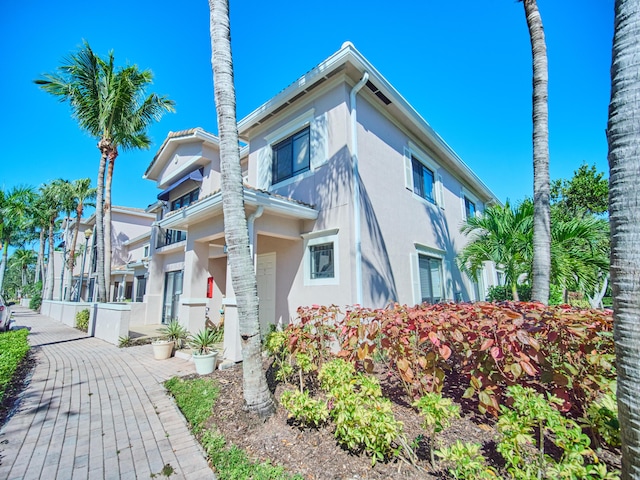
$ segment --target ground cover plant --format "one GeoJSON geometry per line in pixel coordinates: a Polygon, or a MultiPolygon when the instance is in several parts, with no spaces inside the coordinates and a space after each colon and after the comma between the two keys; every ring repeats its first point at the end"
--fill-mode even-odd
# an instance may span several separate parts
{"type": "Polygon", "coordinates": [[[617,478],[620,457],[615,406],[615,362],[612,354],[611,313],[534,304],[509,302],[498,304],[427,305],[412,307],[394,305],[378,310],[354,308],[342,312],[337,306],[300,308],[298,320],[281,331],[272,331],[265,340],[264,368],[279,406],[275,414],[265,421],[242,409],[242,371],[237,368],[211,373],[222,393],[210,411],[206,430],[200,436],[212,459],[223,444],[227,446],[217,461],[226,462],[236,454],[253,462],[279,465],[281,478],[297,473],[306,479],[553,478],[617,478]]]}
{"type": "Polygon", "coordinates": [[[28,333],[28,329],[19,329],[0,334],[0,401],[2,401],[7,387],[11,382],[22,361],[24,360],[30,348],[27,338],[28,333]]]}

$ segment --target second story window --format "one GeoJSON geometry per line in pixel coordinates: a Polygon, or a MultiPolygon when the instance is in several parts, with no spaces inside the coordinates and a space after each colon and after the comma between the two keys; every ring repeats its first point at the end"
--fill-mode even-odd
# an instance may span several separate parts
{"type": "Polygon", "coordinates": [[[434,173],[421,162],[414,157],[412,157],[413,183],[413,190],[415,194],[435,204],[434,189],[435,191],[435,180],[434,173]]]}
{"type": "Polygon", "coordinates": [[[176,199],[171,202],[171,211],[177,210],[183,207],[185,207],[196,201],[198,198],[198,189],[196,189],[176,199]]]}
{"type": "Polygon", "coordinates": [[[466,219],[472,218],[476,216],[476,207],[475,203],[470,200],[469,198],[465,197],[464,198],[464,202],[466,219]]]}
{"type": "Polygon", "coordinates": [[[309,127],[307,127],[284,140],[273,146],[272,179],[272,185],[280,182],[310,169],[310,132],[309,127]]]}

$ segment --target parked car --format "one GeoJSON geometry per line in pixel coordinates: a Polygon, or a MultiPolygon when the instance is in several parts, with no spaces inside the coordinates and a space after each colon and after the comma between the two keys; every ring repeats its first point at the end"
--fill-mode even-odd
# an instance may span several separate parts
{"type": "Polygon", "coordinates": [[[11,305],[13,305],[13,302],[6,303],[1,295],[0,297],[0,332],[5,332],[9,330],[11,321],[11,305]]]}

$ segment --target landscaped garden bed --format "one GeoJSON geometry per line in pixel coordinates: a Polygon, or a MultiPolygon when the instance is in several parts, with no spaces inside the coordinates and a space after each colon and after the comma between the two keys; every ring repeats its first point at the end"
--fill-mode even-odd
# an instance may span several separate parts
{"type": "Polygon", "coordinates": [[[611,313],[526,303],[470,304],[421,306],[413,308],[395,305],[383,310],[354,309],[343,313],[334,307],[317,307],[299,310],[299,319],[283,332],[272,332],[265,345],[271,356],[264,364],[279,404],[276,414],[264,422],[243,410],[241,367],[212,374],[221,392],[208,421],[227,442],[245,450],[252,459],[282,465],[287,472],[300,474],[305,478],[497,478],[536,478],[540,467],[544,478],[614,478],[619,462],[614,396],[615,380],[611,313]]]}

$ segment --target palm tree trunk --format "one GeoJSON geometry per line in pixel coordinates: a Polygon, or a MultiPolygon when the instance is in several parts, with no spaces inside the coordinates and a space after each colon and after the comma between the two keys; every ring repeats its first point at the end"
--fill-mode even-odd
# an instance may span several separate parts
{"type": "Polygon", "coordinates": [[[108,296],[111,282],[111,267],[112,247],[111,224],[111,191],[114,165],[117,155],[117,151],[114,147],[110,153],[108,159],[107,170],[105,184],[104,219],[104,265],[105,283],[108,296]]]}
{"type": "Polygon", "coordinates": [[[535,0],[523,0],[524,7],[531,43],[533,62],[533,158],[534,186],[533,190],[534,202],[533,254],[532,281],[532,300],[548,304],[551,263],[550,202],[549,154],[548,139],[548,70],[545,37],[541,17],[535,0]]]}
{"type": "Polygon", "coordinates": [[[97,302],[106,302],[105,272],[104,225],[104,186],[105,174],[108,152],[105,139],[101,139],[97,146],[101,152],[101,156],[98,173],[96,199],[96,234],[95,241],[97,252],[97,269],[96,273],[98,285],[97,302]]]}
{"type": "Polygon", "coordinates": [[[614,311],[614,336],[617,359],[617,394],[622,447],[622,480],[640,478],[640,249],[640,193],[637,187],[637,178],[640,167],[640,3],[636,0],[615,0],[615,23],[612,56],[611,79],[612,83],[608,125],[609,160],[609,210],[611,230],[611,267],[610,271],[614,311]]]}
{"type": "Polygon", "coordinates": [[[44,300],[53,300],[54,282],[55,273],[54,270],[54,252],[55,248],[54,243],[54,235],[55,217],[50,218],[49,231],[49,255],[48,260],[47,273],[45,285],[45,291],[43,297],[44,300]]]}
{"type": "Polygon", "coordinates": [[[77,241],[79,233],[81,217],[83,208],[81,203],[79,203],[76,212],[76,220],[73,235],[71,247],[69,253],[69,258],[68,262],[69,268],[69,275],[67,281],[67,286],[65,298],[65,301],[69,301],[71,298],[71,294],[73,283],[73,275],[75,264],[75,253],[77,241]]]}
{"type": "Polygon", "coordinates": [[[212,47],[212,62],[214,82],[214,92],[220,140],[221,174],[221,187],[226,243],[228,247],[228,261],[230,265],[231,279],[237,302],[243,359],[243,395],[248,408],[262,417],[270,416],[275,410],[275,405],[262,368],[260,327],[258,313],[257,283],[249,246],[249,239],[244,207],[243,189],[238,140],[235,93],[230,37],[229,0],[209,0],[210,12],[210,31],[212,47]]]}
{"type": "Polygon", "coordinates": [[[3,290],[3,286],[6,267],[8,260],[8,251],[9,243],[6,239],[3,245],[2,256],[0,263],[0,292],[4,291],[3,290]]]}
{"type": "Polygon", "coordinates": [[[43,227],[41,226],[39,236],[39,248],[35,274],[34,279],[34,283],[36,283],[40,280],[43,280],[44,274],[43,275],[44,268],[43,261],[44,263],[45,241],[45,232],[43,227]]]}

